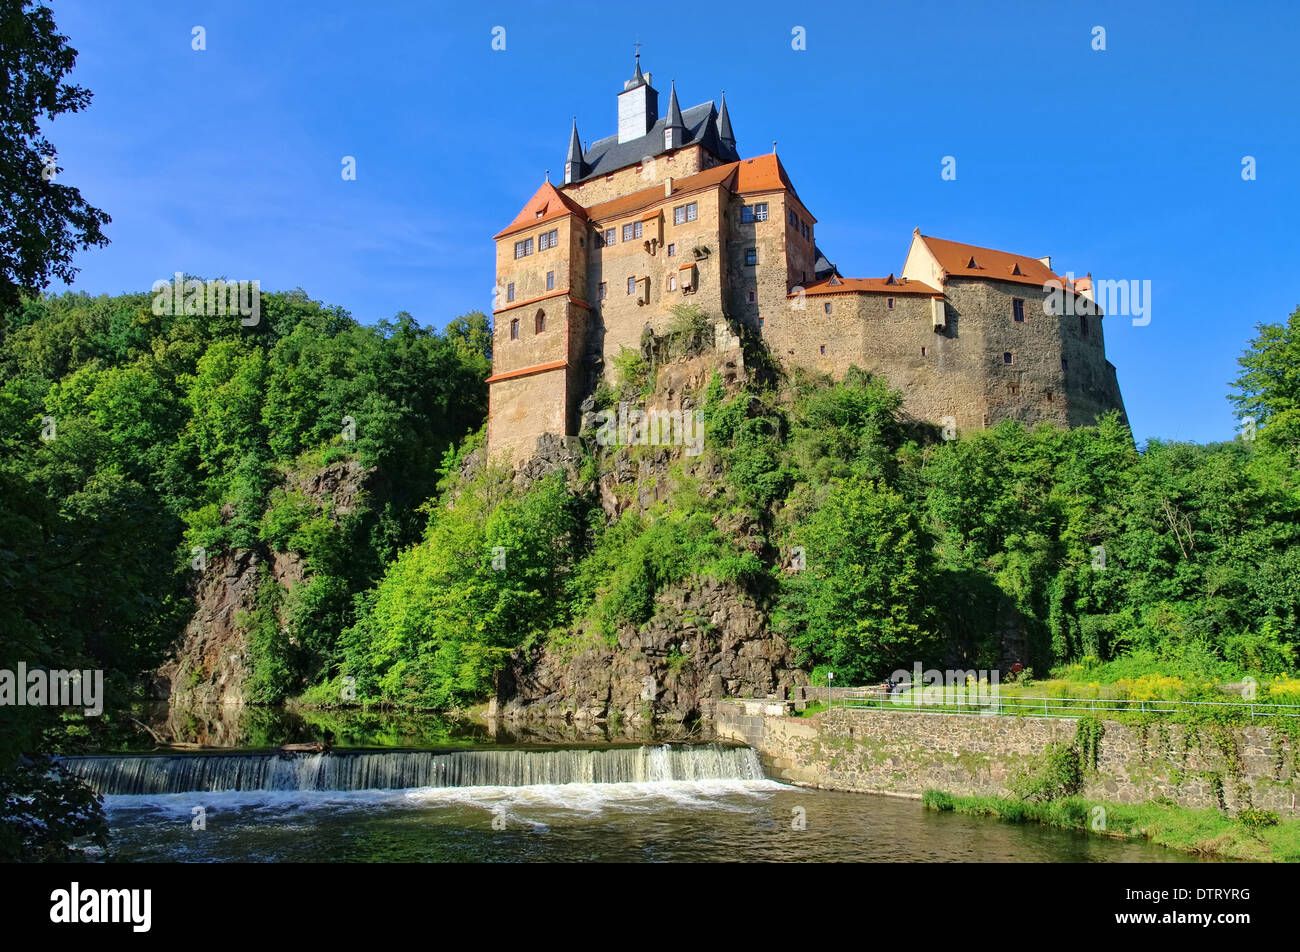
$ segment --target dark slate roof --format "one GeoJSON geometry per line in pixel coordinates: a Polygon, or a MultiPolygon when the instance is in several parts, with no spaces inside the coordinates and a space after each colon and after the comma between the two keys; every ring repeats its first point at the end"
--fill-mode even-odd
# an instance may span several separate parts
{"type": "Polygon", "coordinates": [[[833,274],[838,274],[836,266],[830,263],[820,248],[815,246],[814,250],[816,258],[814,266],[814,275],[817,280],[822,280],[829,277],[833,274]]]}
{"type": "MultiPolygon", "coordinates": [[[[620,144],[616,135],[596,141],[583,155],[587,173],[575,181],[579,182],[595,178],[635,164],[646,156],[657,156],[665,153],[663,132],[667,121],[667,117],[660,117],[645,136],[620,144]]],[[[740,161],[740,157],[734,146],[723,144],[718,129],[718,115],[713,102],[709,101],[682,111],[682,116],[686,131],[683,146],[700,144],[724,162],[740,161]]]]}

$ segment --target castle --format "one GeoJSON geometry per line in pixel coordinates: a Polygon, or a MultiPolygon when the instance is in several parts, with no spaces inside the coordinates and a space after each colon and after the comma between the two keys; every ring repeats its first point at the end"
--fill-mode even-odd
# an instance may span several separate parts
{"type": "Polygon", "coordinates": [[[612,375],[613,359],[622,348],[639,349],[644,328],[665,332],[674,304],[695,303],[708,316],[740,323],[759,336],[779,363],[841,376],[852,364],[884,376],[903,393],[905,413],[961,430],[984,427],[1004,418],[1083,426],[1112,408],[1124,412],[1115,369],[1105,358],[1101,313],[1092,299],[1090,278],[1077,281],[1053,273],[1050,258],[1018,255],[914,233],[901,271],[882,278],[843,278],[815,243],[816,219],[804,204],[775,153],[742,159],[724,97],[682,110],[673,84],[663,116],[650,73],[642,73],[638,53],[634,74],[619,91],[617,133],[583,148],[575,118],[560,186],[546,181],[507,227],[496,235],[496,279],[488,451],[518,464],[532,454],[538,435],[578,433],[580,406],[598,374],[612,375]],[[1053,312],[1044,306],[1052,292],[1074,298],[1053,312]]]}

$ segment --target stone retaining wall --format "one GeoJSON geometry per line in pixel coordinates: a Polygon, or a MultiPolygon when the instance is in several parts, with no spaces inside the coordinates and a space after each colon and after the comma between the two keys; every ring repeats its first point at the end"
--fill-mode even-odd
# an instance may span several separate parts
{"type": "MultiPolygon", "coordinates": [[[[830,710],[806,719],[762,713],[755,706],[728,702],[719,705],[714,719],[717,737],[754,746],[772,778],[828,789],[915,796],[932,787],[957,795],[1007,795],[1010,778],[1052,742],[1072,742],[1078,725],[1076,719],[938,714],[868,710],[830,710]]],[[[1296,742],[1283,731],[1263,725],[1229,729],[1157,724],[1144,729],[1105,720],[1097,771],[1089,778],[1083,796],[1130,804],[1166,797],[1183,806],[1197,808],[1222,807],[1234,812],[1245,805],[1296,816],[1298,764],[1296,742]]]]}

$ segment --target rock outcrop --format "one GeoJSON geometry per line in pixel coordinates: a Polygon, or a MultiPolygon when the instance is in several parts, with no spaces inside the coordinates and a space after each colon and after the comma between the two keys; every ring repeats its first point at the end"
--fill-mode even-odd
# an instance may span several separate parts
{"type": "MultiPolygon", "coordinates": [[[[149,696],[179,707],[200,707],[210,705],[241,705],[245,703],[245,683],[251,671],[247,633],[240,625],[241,617],[257,608],[257,592],[264,570],[286,591],[303,582],[306,574],[301,555],[260,546],[256,549],[209,553],[206,567],[193,583],[195,611],[168,658],[148,682],[149,696]]],[[[372,490],[376,472],[347,459],[309,473],[287,475],[284,488],[302,493],[319,509],[340,517],[357,509],[362,494],[372,490]]],[[[229,520],[233,514],[226,509],[222,519],[229,520]]]]}
{"type": "Polygon", "coordinates": [[[726,697],[784,695],[791,686],[807,683],[807,674],[796,667],[793,652],[783,639],[769,630],[766,616],[745,593],[734,586],[709,580],[698,580],[659,595],[655,617],[639,629],[628,625],[619,630],[617,646],[592,635],[569,656],[557,648],[517,652],[498,678],[492,713],[511,723],[570,721],[581,724],[616,719],[634,726],[651,720],[688,723],[712,715],[716,702],[726,697]]]}

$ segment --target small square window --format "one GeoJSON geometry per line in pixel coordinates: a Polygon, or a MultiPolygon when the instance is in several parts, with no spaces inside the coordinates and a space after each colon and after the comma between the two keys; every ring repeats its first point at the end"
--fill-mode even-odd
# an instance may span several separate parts
{"type": "Polygon", "coordinates": [[[555,276],[554,271],[548,271],[546,275],[546,290],[549,291],[554,290],[555,284],[555,276]]]}
{"type": "Polygon", "coordinates": [[[751,289],[747,291],[747,303],[756,303],[756,291],[751,289]]]}
{"type": "Polygon", "coordinates": [[[605,301],[607,294],[607,282],[600,282],[598,286],[598,300],[605,301]]]}
{"type": "Polygon", "coordinates": [[[675,243],[669,243],[667,246],[667,256],[671,257],[675,256],[675,243]]]}
{"type": "Polygon", "coordinates": [[[826,346],[827,345],[824,344],[820,345],[820,354],[825,355],[826,351],[826,346]]]}
{"type": "Polygon", "coordinates": [[[748,248],[745,252],[745,266],[756,266],[758,258],[756,248],[748,248]]]}
{"type": "Polygon", "coordinates": [[[1005,365],[1009,365],[1013,363],[1013,356],[1011,352],[1003,352],[1003,362],[1005,365]]]}
{"type": "Polygon", "coordinates": [[[627,280],[627,294],[631,295],[636,293],[636,277],[629,277],[627,280]]]}
{"type": "Polygon", "coordinates": [[[1024,323],[1025,319],[1024,300],[1017,298],[1013,298],[1012,302],[1013,308],[1013,321],[1019,323],[1024,323]]]}
{"type": "Polygon", "coordinates": [[[1045,391],[1045,395],[1047,402],[1053,402],[1054,395],[1052,390],[1045,391]]]}
{"type": "Polygon", "coordinates": [[[825,302],[823,306],[824,308],[824,313],[828,314],[832,312],[832,306],[830,302],[825,302]]]}
{"type": "Polygon", "coordinates": [[[507,301],[511,302],[515,300],[515,284],[512,282],[507,285],[507,301]]]}
{"type": "Polygon", "coordinates": [[[1010,383],[1008,386],[1008,391],[1010,395],[1018,395],[1018,384],[1014,383],[1010,383]]]}
{"type": "Polygon", "coordinates": [[[764,325],[764,319],[761,315],[758,319],[758,327],[761,329],[764,325]]]}

